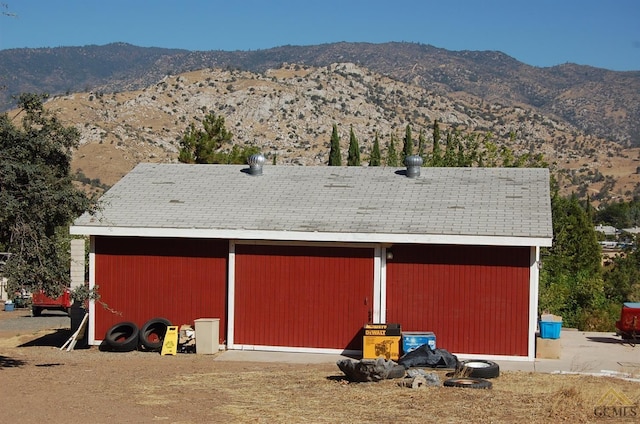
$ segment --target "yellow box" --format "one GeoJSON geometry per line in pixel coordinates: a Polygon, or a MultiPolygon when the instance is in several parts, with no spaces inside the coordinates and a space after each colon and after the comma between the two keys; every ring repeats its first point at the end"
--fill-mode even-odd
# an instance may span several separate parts
{"type": "Polygon", "coordinates": [[[363,359],[376,359],[380,357],[384,358],[384,359],[397,361],[399,358],[401,336],[363,336],[363,359]]]}

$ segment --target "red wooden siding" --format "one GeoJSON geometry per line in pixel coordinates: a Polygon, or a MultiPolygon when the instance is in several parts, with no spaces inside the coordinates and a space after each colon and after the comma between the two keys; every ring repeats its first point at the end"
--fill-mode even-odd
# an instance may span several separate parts
{"type": "Polygon", "coordinates": [[[349,349],[362,349],[361,330],[373,309],[373,248],[305,247],[236,245],[235,286],[235,326],[234,343],[249,345],[349,349]]]}
{"type": "Polygon", "coordinates": [[[387,262],[387,322],[400,323],[403,331],[433,331],[436,335],[437,346],[456,353],[526,356],[528,352],[529,306],[529,248],[510,247],[460,246],[437,246],[393,245],[393,258],[387,262]]]}
{"type": "Polygon", "coordinates": [[[165,317],[175,325],[190,324],[197,318],[220,318],[220,342],[226,339],[226,307],[227,283],[228,240],[109,237],[95,237],[95,280],[102,301],[111,309],[122,314],[117,315],[96,304],[96,339],[101,340],[112,325],[124,321],[131,321],[141,326],[150,318],[165,317]]]}

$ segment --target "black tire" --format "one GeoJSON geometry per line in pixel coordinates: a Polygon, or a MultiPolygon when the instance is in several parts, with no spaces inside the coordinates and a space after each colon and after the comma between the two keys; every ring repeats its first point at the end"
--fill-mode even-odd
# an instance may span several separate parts
{"type": "Polygon", "coordinates": [[[484,389],[488,389],[492,388],[492,383],[486,379],[465,377],[463,378],[453,378],[445,380],[442,384],[446,387],[458,387],[463,388],[484,389]]]}
{"type": "Polygon", "coordinates": [[[110,350],[118,352],[129,352],[134,350],[137,348],[139,339],[139,330],[136,324],[132,322],[122,322],[115,325],[108,330],[105,336],[105,340],[110,349],[110,350]]]}
{"type": "Polygon", "coordinates": [[[458,374],[469,377],[487,379],[499,377],[499,365],[495,362],[486,360],[472,359],[470,360],[461,361],[458,370],[458,374]]]}
{"type": "Polygon", "coordinates": [[[42,312],[43,309],[40,307],[34,307],[36,306],[32,307],[32,316],[37,317],[41,316],[42,312]]]}
{"type": "Polygon", "coordinates": [[[149,351],[158,351],[162,348],[165,335],[167,331],[167,327],[172,325],[170,321],[164,318],[159,317],[157,318],[153,318],[146,322],[140,330],[139,340],[141,349],[149,351]]]}

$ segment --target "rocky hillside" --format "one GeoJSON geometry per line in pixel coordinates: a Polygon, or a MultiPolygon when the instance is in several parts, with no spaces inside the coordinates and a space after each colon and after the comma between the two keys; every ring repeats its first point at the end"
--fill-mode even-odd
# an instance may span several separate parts
{"type": "Polygon", "coordinates": [[[112,92],[93,91],[72,93],[55,97],[46,106],[58,112],[63,121],[78,128],[82,135],[82,144],[74,156],[73,168],[97,185],[112,185],[136,164],[143,161],[166,162],[176,161],[179,141],[188,124],[202,119],[210,110],[223,117],[237,144],[258,146],[271,162],[281,165],[322,165],[327,163],[332,126],[337,123],[342,140],[342,153],[346,156],[350,127],[355,131],[366,164],[375,134],[379,135],[384,154],[392,135],[396,137],[400,149],[406,126],[411,125],[415,141],[423,130],[430,146],[433,120],[440,119],[442,132],[455,129],[464,132],[492,132],[495,143],[508,145],[518,153],[543,153],[552,166],[565,192],[590,193],[593,198],[629,197],[640,192],[640,175],[636,174],[638,149],[623,148],[620,144],[592,135],[554,115],[547,115],[532,107],[482,99],[468,94],[444,94],[424,88],[422,84],[408,84],[352,63],[337,63],[320,67],[292,64],[258,73],[246,71],[211,68],[165,77],[139,90],[112,92]]]}
{"type": "Polygon", "coordinates": [[[334,63],[353,63],[376,73],[451,99],[461,99],[471,104],[483,103],[523,108],[573,126],[584,133],[615,142],[625,147],[640,146],[640,72],[618,72],[569,64],[546,68],[531,67],[499,52],[450,51],[416,43],[338,43],[310,46],[284,46],[266,50],[229,52],[219,51],[196,52],[156,48],[142,48],[120,43],[102,46],[66,47],[47,49],[16,49],[0,51],[0,84],[7,88],[0,91],[0,111],[11,108],[11,95],[22,92],[45,92],[59,94],[87,91],[110,93],[142,89],[159,81],[166,76],[208,68],[242,70],[262,74],[269,69],[279,69],[285,62],[318,68],[326,67],[334,63]]]}

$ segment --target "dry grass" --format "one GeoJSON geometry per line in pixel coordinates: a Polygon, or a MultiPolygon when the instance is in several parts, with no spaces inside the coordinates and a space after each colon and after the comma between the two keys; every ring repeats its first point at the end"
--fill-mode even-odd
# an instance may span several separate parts
{"type": "MultiPolygon", "coordinates": [[[[349,383],[335,364],[302,365],[298,364],[219,361],[208,355],[161,356],[153,353],[133,352],[121,354],[100,352],[96,349],[78,350],[71,352],[60,351],[55,345],[10,346],[10,341],[33,339],[35,335],[0,334],[6,342],[0,344],[0,392],[3,404],[12,406],[3,410],[4,422],[36,423],[47,422],[148,422],[187,423],[217,422],[298,423],[413,423],[436,422],[511,423],[602,422],[603,418],[594,414],[595,407],[634,405],[636,413],[640,415],[640,383],[620,379],[576,374],[566,375],[531,372],[501,372],[490,390],[438,387],[409,388],[399,386],[399,380],[387,380],[376,383],[349,383]]],[[[447,370],[428,370],[437,374],[441,382],[447,378],[447,370]]],[[[635,416],[622,421],[633,422],[635,416]]]]}
{"type": "MultiPolygon", "coordinates": [[[[222,417],[227,421],[238,422],[422,422],[429,420],[440,422],[513,422],[523,420],[527,422],[589,422],[600,418],[594,415],[594,408],[610,388],[637,401],[640,396],[640,384],[609,378],[574,375],[568,376],[515,372],[508,372],[493,381],[493,390],[484,390],[438,387],[411,389],[400,387],[397,380],[388,380],[377,383],[348,383],[338,369],[331,366],[263,366],[254,364],[242,371],[221,369],[214,372],[184,375],[177,379],[144,383],[136,387],[136,402],[141,405],[158,404],[177,406],[181,401],[171,393],[181,393],[180,398],[194,399],[203,398],[211,400],[204,412],[210,419],[222,417]]],[[[445,371],[436,371],[442,381],[447,377],[445,371]]]]}

